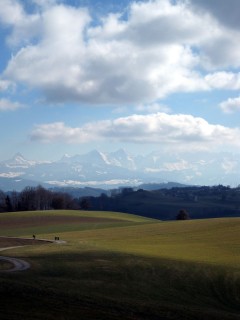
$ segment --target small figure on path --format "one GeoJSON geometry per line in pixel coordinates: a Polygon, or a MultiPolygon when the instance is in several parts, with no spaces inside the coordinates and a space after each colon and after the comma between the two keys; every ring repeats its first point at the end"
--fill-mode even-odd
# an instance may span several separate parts
{"type": "Polygon", "coordinates": [[[34,241],[36,237],[34,233],[33,237],[34,241]]]}

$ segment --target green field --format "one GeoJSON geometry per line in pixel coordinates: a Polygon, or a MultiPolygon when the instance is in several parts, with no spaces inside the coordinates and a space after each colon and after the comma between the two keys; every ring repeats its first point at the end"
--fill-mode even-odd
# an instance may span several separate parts
{"type": "MultiPolygon", "coordinates": [[[[56,235],[67,243],[29,246],[3,251],[1,255],[17,257],[29,261],[32,267],[28,270],[14,273],[0,273],[0,290],[1,294],[0,313],[1,319],[30,319],[57,319],[61,320],[80,319],[100,319],[104,320],[113,319],[177,320],[240,319],[240,218],[217,219],[164,222],[121,213],[77,211],[46,211],[44,212],[10,213],[0,215],[0,236],[31,237],[33,233],[39,238],[53,240],[56,235]]],[[[11,239],[5,239],[4,246],[11,246],[11,239]]],[[[2,262],[0,270],[5,268],[2,262]]]]}

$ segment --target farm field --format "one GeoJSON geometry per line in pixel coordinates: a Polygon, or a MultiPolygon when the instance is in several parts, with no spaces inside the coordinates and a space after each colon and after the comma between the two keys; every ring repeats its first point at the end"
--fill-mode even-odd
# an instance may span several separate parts
{"type": "MultiPolygon", "coordinates": [[[[0,286],[1,298],[0,311],[1,319],[50,319],[87,319],[119,319],[200,320],[205,319],[238,320],[240,313],[240,218],[234,218],[164,222],[132,215],[110,212],[76,211],[47,211],[43,212],[28,212],[0,214],[0,247],[10,247],[29,244],[26,240],[19,240],[11,237],[31,238],[34,233],[37,239],[53,240],[56,236],[67,243],[51,243],[31,245],[2,251],[1,255],[23,259],[31,264],[31,268],[25,271],[12,273],[0,273],[0,286]]],[[[0,262],[0,270],[11,268],[6,262],[0,262]]]]}

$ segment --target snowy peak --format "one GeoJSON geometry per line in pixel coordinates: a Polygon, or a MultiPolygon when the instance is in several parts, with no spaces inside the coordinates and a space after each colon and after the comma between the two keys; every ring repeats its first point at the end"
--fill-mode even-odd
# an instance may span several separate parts
{"type": "Polygon", "coordinates": [[[124,149],[120,149],[116,151],[111,153],[112,156],[117,158],[121,158],[123,159],[128,157],[128,155],[124,149]]]}
{"type": "Polygon", "coordinates": [[[66,153],[66,154],[63,155],[62,159],[68,159],[72,157],[70,155],[66,153]]]}
{"type": "Polygon", "coordinates": [[[60,162],[66,163],[77,164],[81,163],[82,164],[88,164],[88,165],[92,164],[105,165],[109,165],[110,163],[107,156],[103,153],[96,150],[94,150],[84,154],[77,154],[73,156],[70,156],[66,154],[61,158],[60,162]]]}
{"type": "Polygon", "coordinates": [[[11,160],[14,161],[19,162],[22,163],[20,162],[25,162],[26,160],[21,153],[19,153],[19,152],[15,154],[11,160]]]}
{"type": "Polygon", "coordinates": [[[86,154],[81,156],[81,160],[85,163],[89,164],[104,165],[108,164],[108,161],[106,156],[102,153],[97,150],[94,150],[86,154]]]}
{"type": "Polygon", "coordinates": [[[27,168],[32,166],[36,164],[36,162],[34,161],[30,161],[25,159],[21,153],[16,153],[12,159],[5,161],[6,166],[11,167],[27,168]]]}
{"type": "Polygon", "coordinates": [[[68,163],[72,162],[72,159],[73,157],[67,154],[64,154],[60,160],[59,161],[59,162],[68,163]]]}
{"type": "Polygon", "coordinates": [[[110,157],[111,164],[121,167],[124,167],[131,170],[135,170],[136,168],[135,162],[133,158],[132,158],[126,153],[124,149],[120,149],[115,152],[109,154],[109,159],[110,157]]]}
{"type": "Polygon", "coordinates": [[[195,184],[214,185],[221,184],[238,185],[240,180],[240,155],[204,153],[196,153],[172,154],[161,152],[152,152],[151,154],[139,156],[131,156],[122,149],[109,153],[94,150],[85,154],[78,154],[73,156],[65,155],[59,161],[51,162],[29,161],[20,153],[15,154],[13,158],[0,162],[0,178],[12,178],[21,177],[21,179],[38,181],[38,183],[48,183],[52,185],[87,186],[104,186],[107,188],[119,185],[136,185],[145,182],[152,182],[157,183],[165,181],[173,181],[190,184],[195,184]]]}

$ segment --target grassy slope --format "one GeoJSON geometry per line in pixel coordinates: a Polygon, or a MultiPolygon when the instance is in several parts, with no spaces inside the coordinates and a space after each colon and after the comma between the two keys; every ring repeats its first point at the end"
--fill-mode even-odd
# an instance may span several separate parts
{"type": "Polygon", "coordinates": [[[58,233],[70,231],[70,232],[77,231],[102,228],[109,228],[119,226],[125,226],[142,223],[149,223],[155,220],[122,213],[82,211],[72,211],[62,210],[56,211],[52,211],[45,211],[39,212],[35,211],[31,212],[26,212],[8,213],[0,214],[0,228],[1,226],[1,221],[3,226],[0,230],[0,236],[32,236],[32,234],[43,235],[48,238],[47,234],[52,233],[58,233]],[[122,220],[115,222],[111,221],[105,222],[96,221],[96,223],[91,222],[87,223],[80,220],[79,222],[75,221],[74,223],[67,219],[71,217],[80,217],[84,219],[85,217],[96,218],[102,218],[116,220],[122,220]],[[66,222],[57,223],[53,224],[45,223],[45,219],[49,217],[49,216],[58,218],[66,217],[66,222]],[[7,227],[4,226],[4,222],[8,221],[7,227]],[[14,222],[18,219],[17,226],[14,222]]]}
{"type": "MultiPolygon", "coordinates": [[[[237,319],[240,311],[240,250],[239,243],[240,219],[220,219],[178,222],[161,222],[125,214],[94,212],[62,212],[28,213],[20,213],[23,217],[31,219],[37,215],[83,215],[118,219],[117,223],[75,224],[62,224],[57,226],[36,226],[34,231],[40,237],[52,239],[57,231],[61,239],[67,240],[67,244],[28,247],[16,249],[3,254],[17,256],[29,260],[33,268],[25,273],[0,276],[0,289],[3,302],[0,306],[0,310],[6,319],[69,319],[187,319],[237,319]],[[15,309],[3,309],[14,301],[15,309]]],[[[13,228],[0,230],[0,235],[14,232],[18,235],[30,236],[33,232],[31,226],[23,229],[13,228]]],[[[8,214],[0,216],[0,222],[8,218],[8,214]]],[[[12,214],[13,219],[18,214],[12,214]]]]}

